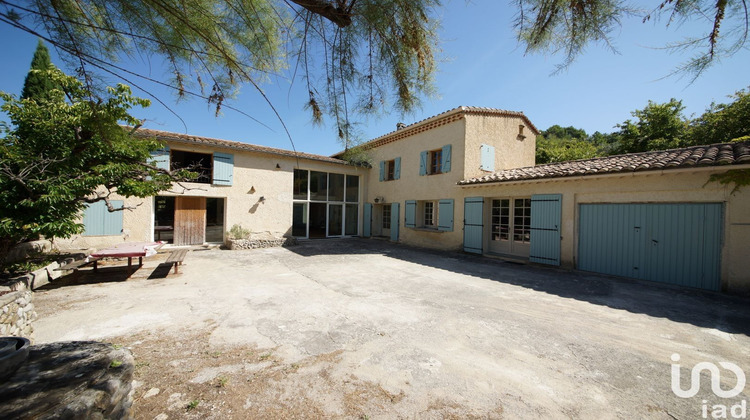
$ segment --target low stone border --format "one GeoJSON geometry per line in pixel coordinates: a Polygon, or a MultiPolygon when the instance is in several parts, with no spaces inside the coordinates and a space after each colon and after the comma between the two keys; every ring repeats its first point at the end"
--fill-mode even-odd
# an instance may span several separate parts
{"type": "Polygon", "coordinates": [[[264,239],[246,239],[228,240],[228,245],[230,250],[240,250],[255,249],[275,247],[285,247],[297,245],[297,239],[292,237],[284,237],[286,238],[264,239]]]}
{"type": "Polygon", "coordinates": [[[16,277],[10,279],[0,283],[0,295],[4,290],[11,291],[19,290],[21,284],[28,289],[34,290],[47,284],[63,275],[64,271],[54,271],[61,266],[64,266],[72,262],[86,257],[86,254],[82,253],[71,256],[65,259],[62,263],[54,262],[44,267],[29,273],[16,277]]]}
{"type": "Polygon", "coordinates": [[[31,290],[23,289],[0,295],[0,336],[11,336],[24,337],[33,341],[33,322],[37,317],[32,300],[32,294],[31,290]]]}

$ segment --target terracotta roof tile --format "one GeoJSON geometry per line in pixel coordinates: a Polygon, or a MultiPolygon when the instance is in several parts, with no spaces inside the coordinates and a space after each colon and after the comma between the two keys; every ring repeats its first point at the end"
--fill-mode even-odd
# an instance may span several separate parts
{"type": "Polygon", "coordinates": [[[232,141],[210,138],[157,130],[140,128],[136,131],[135,136],[152,137],[159,139],[159,140],[218,147],[260,153],[303,159],[327,162],[336,164],[349,165],[346,161],[326,156],[312,154],[268,147],[232,141]]]}
{"type": "MultiPolygon", "coordinates": [[[[523,112],[505,110],[492,108],[464,106],[460,106],[438,114],[421,120],[404,127],[378,137],[360,145],[360,147],[367,149],[378,147],[410,136],[414,134],[432,129],[463,118],[463,115],[482,115],[503,116],[521,118],[536,136],[540,133],[536,127],[523,112]]],[[[341,151],[332,156],[339,156],[345,152],[341,151]]]]}
{"type": "Polygon", "coordinates": [[[601,174],[621,173],[686,168],[698,166],[716,166],[746,164],[750,164],[750,141],[744,142],[694,146],[678,149],[627,154],[598,158],[554,163],[514,169],[506,170],[483,176],[460,181],[458,185],[465,185],[519,181],[524,180],[544,179],[601,174]]]}

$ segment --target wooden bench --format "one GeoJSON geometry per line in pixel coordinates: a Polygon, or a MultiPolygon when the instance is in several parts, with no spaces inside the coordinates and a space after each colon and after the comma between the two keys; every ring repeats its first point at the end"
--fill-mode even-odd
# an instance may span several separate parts
{"type": "Polygon", "coordinates": [[[178,268],[182,263],[189,249],[181,249],[179,250],[172,251],[164,263],[168,264],[172,264],[174,267],[174,273],[179,274],[178,268]]]}
{"type": "Polygon", "coordinates": [[[93,264],[93,270],[96,271],[98,267],[97,262],[102,258],[94,257],[90,257],[72,262],[63,266],[60,266],[52,271],[60,271],[71,270],[76,271],[82,267],[87,266],[85,265],[93,264]]]}

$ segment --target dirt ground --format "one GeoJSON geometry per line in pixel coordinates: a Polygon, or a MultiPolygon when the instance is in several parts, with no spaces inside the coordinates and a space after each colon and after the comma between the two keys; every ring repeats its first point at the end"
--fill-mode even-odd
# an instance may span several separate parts
{"type": "MultiPolygon", "coordinates": [[[[432,252],[375,240],[309,241],[295,247],[245,251],[197,250],[189,252],[180,275],[171,274],[159,254],[128,278],[122,262],[104,263],[96,274],[88,270],[56,281],[35,294],[37,342],[94,339],[129,348],[135,357],[134,411],[137,419],[214,418],[636,418],[699,419],[703,400],[727,404],[749,399],[747,391],[728,401],[710,394],[709,377],[704,375],[700,392],[689,400],[677,397],[670,389],[671,355],[681,354],[683,389],[689,382],[689,367],[699,362],[733,361],[750,374],[750,300],[548,268],[528,266],[456,253],[432,252]]],[[[732,376],[723,375],[722,388],[732,388],[732,376]]]]}

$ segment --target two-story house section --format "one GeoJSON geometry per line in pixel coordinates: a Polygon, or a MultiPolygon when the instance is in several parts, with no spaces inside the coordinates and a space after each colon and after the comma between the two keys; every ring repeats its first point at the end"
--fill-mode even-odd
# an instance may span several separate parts
{"type": "Polygon", "coordinates": [[[271,235],[304,238],[319,238],[353,236],[359,235],[362,189],[367,170],[330,157],[223,140],[140,128],[136,135],[157,138],[165,143],[165,148],[152,154],[156,165],[165,169],[187,168],[199,174],[195,180],[175,185],[169,190],[147,199],[115,197],[113,203],[134,209],[109,213],[103,202],[88,206],[82,217],[86,232],[57,242],[79,248],[107,246],[122,242],[161,240],[174,245],[189,245],[224,242],[226,232],[236,224],[253,232],[267,232],[271,235]]]}
{"type": "MultiPolygon", "coordinates": [[[[461,180],[490,174],[498,170],[534,165],[537,129],[523,113],[496,109],[472,107],[459,107],[407,126],[399,125],[397,130],[361,145],[372,158],[373,168],[367,180],[367,199],[364,205],[363,236],[386,237],[392,240],[419,246],[444,249],[461,249],[463,244],[464,190],[457,185],[461,180]]],[[[528,245],[498,245],[498,252],[528,254],[528,245]]],[[[507,211],[515,211],[514,205],[518,202],[519,211],[526,211],[523,200],[519,201],[514,197],[505,197],[509,204],[507,211]]],[[[528,219],[518,219],[518,226],[506,223],[503,228],[522,231],[528,219]]],[[[529,242],[522,236],[508,236],[508,242],[521,244],[529,242]]]]}

